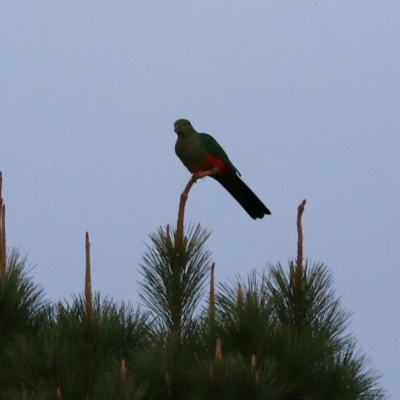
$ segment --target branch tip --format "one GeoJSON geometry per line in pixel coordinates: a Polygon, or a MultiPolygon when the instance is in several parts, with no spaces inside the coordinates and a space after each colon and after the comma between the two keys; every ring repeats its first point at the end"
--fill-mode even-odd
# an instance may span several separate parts
{"type": "Polygon", "coordinates": [[[303,258],[303,237],[302,220],[302,216],[305,208],[306,200],[305,198],[299,206],[298,205],[297,224],[298,239],[297,248],[297,261],[296,259],[297,268],[302,268],[303,258]]]}

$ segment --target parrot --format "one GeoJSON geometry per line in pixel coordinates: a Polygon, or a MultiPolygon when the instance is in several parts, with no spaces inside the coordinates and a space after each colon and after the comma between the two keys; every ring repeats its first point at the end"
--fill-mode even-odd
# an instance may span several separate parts
{"type": "Polygon", "coordinates": [[[270,211],[248,186],[244,183],[238,170],[233,164],[224,150],[216,140],[211,135],[204,133],[198,133],[187,119],[179,119],[174,124],[174,130],[177,135],[177,140],[175,146],[175,153],[189,171],[193,174],[209,171],[213,171],[211,177],[220,183],[235,199],[253,219],[261,219],[266,215],[271,215],[270,211]]]}

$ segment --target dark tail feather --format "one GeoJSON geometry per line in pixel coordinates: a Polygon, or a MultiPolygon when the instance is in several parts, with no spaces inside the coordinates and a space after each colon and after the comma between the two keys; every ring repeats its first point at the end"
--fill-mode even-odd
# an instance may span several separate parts
{"type": "Polygon", "coordinates": [[[271,213],[269,210],[255,194],[241,179],[236,173],[232,173],[214,176],[214,177],[237,201],[253,219],[262,218],[266,215],[270,215],[271,213]]]}

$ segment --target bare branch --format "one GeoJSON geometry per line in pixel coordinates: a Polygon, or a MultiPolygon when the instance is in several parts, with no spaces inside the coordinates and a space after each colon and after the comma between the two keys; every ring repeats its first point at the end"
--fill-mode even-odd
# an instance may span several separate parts
{"type": "Polygon", "coordinates": [[[91,271],[90,250],[90,246],[89,235],[86,231],[85,240],[86,265],[85,272],[85,296],[86,312],[86,316],[89,321],[93,320],[93,316],[92,293],[91,271]]]}
{"type": "Polygon", "coordinates": [[[215,263],[213,263],[211,267],[210,276],[210,290],[209,297],[210,295],[209,302],[209,316],[210,322],[214,322],[215,320],[215,277],[214,273],[215,269],[215,263]]]}
{"type": "Polygon", "coordinates": [[[2,173],[0,170],[0,276],[4,275],[6,268],[6,235],[5,214],[5,204],[3,203],[2,192],[2,173]]]}
{"type": "Polygon", "coordinates": [[[179,205],[177,225],[176,236],[176,243],[183,243],[184,233],[184,217],[185,207],[189,192],[194,183],[199,179],[215,174],[213,170],[208,170],[210,171],[205,171],[193,174],[186,186],[180,197],[180,201],[179,205]]]}
{"type": "Polygon", "coordinates": [[[306,200],[303,200],[301,204],[298,206],[297,223],[298,240],[297,247],[297,261],[296,259],[297,268],[302,268],[303,256],[303,240],[302,219],[302,215],[304,211],[306,200]]]}

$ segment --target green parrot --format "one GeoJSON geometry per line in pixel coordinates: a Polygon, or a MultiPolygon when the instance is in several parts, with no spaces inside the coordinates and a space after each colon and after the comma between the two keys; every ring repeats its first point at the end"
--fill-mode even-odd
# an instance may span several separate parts
{"type": "Polygon", "coordinates": [[[182,162],[192,174],[208,171],[213,171],[212,177],[220,183],[237,201],[253,219],[262,218],[266,215],[272,214],[268,209],[249,187],[241,180],[239,172],[230,160],[226,153],[216,140],[212,136],[205,133],[199,133],[194,129],[189,121],[184,119],[178,119],[174,125],[174,129],[178,136],[175,147],[175,152],[182,162]]]}

